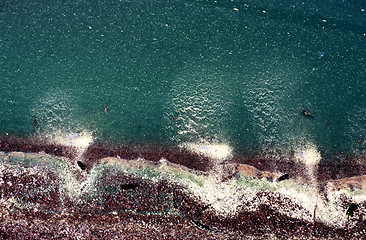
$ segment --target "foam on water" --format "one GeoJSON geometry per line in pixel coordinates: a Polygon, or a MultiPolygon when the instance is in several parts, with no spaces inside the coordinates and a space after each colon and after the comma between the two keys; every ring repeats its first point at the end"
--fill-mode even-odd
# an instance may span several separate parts
{"type": "MultiPolygon", "coordinates": [[[[70,159],[62,157],[56,157],[43,153],[30,153],[14,152],[8,153],[0,152],[0,159],[5,160],[5,164],[16,164],[16,166],[27,166],[27,170],[29,174],[42,174],[43,170],[39,170],[39,167],[45,168],[54,173],[61,179],[61,188],[59,189],[61,198],[60,200],[64,201],[65,197],[74,201],[79,201],[81,194],[89,194],[93,192],[95,182],[100,176],[100,172],[97,167],[92,169],[89,174],[86,174],[75,167],[70,159]],[[82,179],[76,176],[81,173],[82,179]]],[[[0,163],[1,167],[4,163],[0,163]]]]}
{"type": "Polygon", "coordinates": [[[93,137],[92,133],[88,131],[64,133],[60,131],[57,131],[46,135],[46,138],[55,143],[60,144],[65,146],[74,147],[85,150],[93,141],[93,137]]]}
{"type": "MultiPolygon", "coordinates": [[[[13,158],[34,166],[43,165],[58,174],[63,181],[60,195],[67,195],[71,200],[80,201],[81,194],[99,195],[94,186],[102,176],[105,169],[110,168],[130,174],[136,174],[144,178],[156,181],[165,179],[185,187],[189,194],[193,195],[211,208],[218,214],[225,216],[234,216],[239,210],[254,211],[262,204],[266,204],[271,208],[288,216],[312,222],[313,220],[320,221],[333,226],[344,227],[350,224],[345,213],[346,209],[339,204],[342,200],[342,196],[346,196],[354,202],[362,202],[366,200],[366,194],[362,191],[354,192],[344,191],[333,191],[327,190],[328,199],[327,202],[319,192],[315,179],[314,171],[322,156],[314,144],[309,144],[295,151],[295,158],[306,165],[312,181],[304,183],[296,179],[292,179],[281,182],[270,182],[264,179],[258,179],[246,176],[241,176],[223,181],[224,167],[231,167],[227,160],[231,160],[233,152],[232,147],[226,144],[215,144],[202,141],[197,143],[184,143],[179,146],[188,150],[208,157],[212,160],[213,166],[210,171],[206,172],[195,171],[179,165],[173,164],[164,159],[160,160],[159,164],[155,165],[143,159],[138,159],[131,161],[118,158],[110,158],[102,160],[100,165],[95,166],[89,173],[81,172],[82,178],[77,180],[75,164],[68,159],[53,157],[43,153],[37,154],[14,153],[4,154],[0,157],[13,158]],[[290,199],[291,203],[302,207],[296,208],[273,202],[269,196],[273,196],[290,199]],[[263,190],[267,194],[260,194],[263,190]]],[[[56,131],[46,135],[47,139],[52,142],[66,146],[78,148],[79,153],[78,158],[82,158],[82,154],[93,141],[93,134],[87,130],[79,133],[56,131]]]]}
{"type": "MultiPolygon", "coordinates": [[[[163,140],[212,159],[213,168],[207,173],[196,172],[173,165],[162,159],[157,168],[140,159],[142,169],[116,158],[105,167],[122,166],[123,171],[140,175],[150,179],[166,178],[182,185],[221,214],[234,214],[241,207],[251,211],[263,202],[287,215],[311,221],[315,218],[328,224],[343,226],[347,225],[347,217],[339,203],[343,195],[355,202],[363,202],[366,198],[365,190],[350,192],[346,189],[328,191],[327,202],[319,192],[314,174],[322,157],[320,152],[332,153],[345,150],[355,155],[366,153],[365,124],[366,109],[360,96],[365,92],[366,86],[361,76],[365,76],[365,51],[359,51],[364,44],[363,23],[359,4],[345,3],[343,12],[324,4],[296,4],[290,8],[275,1],[266,3],[252,3],[246,10],[235,3],[224,3],[197,1],[185,4],[175,4],[175,8],[159,0],[153,4],[137,1],[126,5],[124,1],[105,3],[102,10],[98,4],[80,0],[80,8],[63,3],[40,11],[39,4],[21,4],[2,12],[0,43],[4,43],[1,64],[3,86],[1,92],[0,127],[6,132],[32,133],[53,143],[77,149],[77,159],[82,160],[83,154],[94,141],[95,131],[116,140],[159,142],[163,140]],[[281,182],[274,182],[242,176],[223,181],[224,169],[230,167],[229,161],[233,155],[233,148],[252,151],[264,149],[295,152],[295,160],[305,164],[311,181],[305,184],[292,179],[281,182]],[[302,206],[304,210],[294,211],[277,205],[264,196],[254,201],[254,196],[261,191],[283,195],[302,206]],[[314,112],[314,119],[306,118],[300,114],[304,107],[314,112]],[[107,118],[103,109],[103,101],[107,101],[111,111],[107,118]],[[297,140],[311,143],[293,147],[293,143],[297,140]],[[36,129],[32,126],[33,116],[37,119],[36,129]],[[140,14],[141,10],[155,14],[140,14]]],[[[44,164],[62,177],[64,193],[75,199],[94,190],[94,184],[101,175],[102,166],[95,166],[90,173],[81,172],[82,179],[75,178],[75,160],[56,158],[41,154],[32,155],[13,153],[7,156],[36,166],[44,164]]]]}
{"type": "Polygon", "coordinates": [[[321,159],[321,157],[320,153],[314,145],[308,145],[303,149],[299,149],[295,155],[296,159],[304,163],[305,163],[305,165],[309,167],[313,167],[317,165],[321,159]]]}
{"type": "Polygon", "coordinates": [[[314,173],[316,165],[320,162],[321,158],[322,158],[320,152],[319,152],[314,144],[309,144],[304,147],[305,148],[297,149],[295,152],[295,159],[305,164],[308,170],[308,173],[312,180],[313,181],[315,181],[315,177],[314,173]]]}
{"type": "MultiPolygon", "coordinates": [[[[309,222],[316,220],[325,223],[329,225],[340,227],[344,227],[347,223],[347,217],[345,213],[345,208],[340,207],[339,200],[340,202],[339,195],[330,194],[327,201],[325,201],[324,197],[318,193],[316,186],[303,184],[304,183],[296,183],[296,186],[292,187],[284,186],[279,187],[276,191],[282,194],[288,198],[292,201],[300,205],[305,211],[294,211],[290,209],[282,208],[276,209],[280,212],[284,213],[289,216],[300,219],[303,219],[309,222]]],[[[269,202],[269,204],[273,204],[269,202]]]]}
{"type": "MultiPolygon", "coordinates": [[[[252,194],[247,194],[247,197],[243,197],[243,191],[237,191],[237,181],[233,179],[224,182],[219,180],[214,174],[195,171],[182,166],[170,163],[166,159],[161,159],[158,165],[149,164],[143,159],[138,159],[131,161],[115,158],[107,158],[102,160],[102,163],[109,165],[111,167],[116,167],[120,171],[131,174],[135,174],[154,181],[159,181],[162,179],[168,179],[169,181],[185,187],[188,191],[189,194],[193,194],[195,197],[211,207],[219,214],[227,216],[230,215],[235,215],[243,201],[250,201],[252,194]]],[[[246,189],[246,193],[253,191],[250,189],[246,189]]]]}
{"type": "Polygon", "coordinates": [[[209,157],[219,162],[221,162],[225,160],[227,160],[232,157],[232,149],[233,148],[228,145],[224,144],[212,144],[188,143],[184,143],[179,146],[195,153],[201,154],[205,156],[209,157]]]}
{"type": "Polygon", "coordinates": [[[135,174],[154,181],[159,181],[165,179],[185,187],[188,191],[188,193],[193,195],[211,208],[218,214],[224,216],[235,216],[240,210],[255,211],[261,204],[265,204],[273,209],[288,216],[304,220],[310,222],[314,220],[320,221],[333,226],[343,227],[349,224],[344,208],[340,204],[342,195],[338,194],[331,194],[329,201],[325,201],[323,196],[319,195],[316,186],[296,181],[270,182],[264,179],[259,179],[243,176],[225,181],[219,181],[217,177],[211,173],[203,173],[191,170],[181,166],[170,163],[163,158],[158,165],[148,164],[145,160],[141,159],[131,161],[115,158],[107,158],[103,162],[113,168],[117,167],[120,171],[131,174],[135,174]],[[285,203],[273,202],[269,196],[282,197],[287,199],[289,206],[285,203]],[[292,208],[296,204],[302,208],[292,208]],[[266,192],[263,194],[256,195],[262,192],[266,192]]]}
{"type": "Polygon", "coordinates": [[[84,131],[78,132],[68,132],[68,133],[60,131],[56,131],[48,133],[46,133],[43,137],[49,141],[53,143],[58,144],[69,147],[73,147],[77,150],[77,154],[76,158],[78,159],[82,159],[82,156],[87,149],[93,142],[94,140],[93,133],[89,131],[85,130],[84,131]]]}
{"type": "MultiPolygon", "coordinates": [[[[92,144],[94,140],[92,132],[88,131],[83,131],[76,133],[74,132],[66,133],[59,131],[55,131],[45,136],[49,141],[66,146],[71,147],[75,147],[77,151],[76,159],[82,160],[84,152],[86,151],[88,147],[92,144]]],[[[68,193],[69,197],[72,199],[77,199],[83,191],[89,192],[92,188],[92,184],[97,176],[94,170],[88,175],[81,173],[84,177],[82,181],[78,181],[76,178],[71,166],[60,168],[60,172],[64,180],[64,187],[68,193]]]]}

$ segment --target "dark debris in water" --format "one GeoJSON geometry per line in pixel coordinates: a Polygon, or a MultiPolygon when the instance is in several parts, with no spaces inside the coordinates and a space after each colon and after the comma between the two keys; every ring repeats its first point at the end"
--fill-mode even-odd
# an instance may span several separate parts
{"type": "Polygon", "coordinates": [[[310,118],[314,118],[314,117],[313,113],[308,110],[303,110],[302,113],[304,117],[310,118]]]}

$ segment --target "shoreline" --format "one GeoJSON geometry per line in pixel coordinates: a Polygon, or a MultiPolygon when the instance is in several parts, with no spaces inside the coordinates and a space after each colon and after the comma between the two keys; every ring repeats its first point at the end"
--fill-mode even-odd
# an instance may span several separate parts
{"type": "MultiPolygon", "coordinates": [[[[99,143],[90,144],[81,156],[88,170],[102,158],[111,157],[117,157],[129,160],[142,158],[148,161],[157,162],[163,158],[175,164],[181,165],[193,170],[204,171],[208,171],[215,165],[209,157],[175,146],[143,144],[126,144],[120,145],[116,143],[108,144],[99,143]]],[[[307,167],[303,162],[296,160],[294,156],[286,156],[278,154],[272,155],[267,153],[244,155],[235,154],[232,158],[224,161],[225,163],[240,164],[246,164],[252,166],[261,171],[267,171],[288,174],[295,177],[301,176],[306,178],[303,174],[307,167]]],[[[334,154],[333,159],[326,159],[322,158],[315,168],[315,173],[317,181],[324,181],[352,177],[366,174],[366,156],[357,156],[334,154]]],[[[32,137],[25,138],[10,136],[0,136],[0,151],[9,152],[17,151],[26,153],[29,152],[33,153],[44,152],[51,155],[65,157],[76,160],[78,154],[78,149],[72,146],[68,146],[32,137]]]]}
{"type": "MultiPolygon", "coordinates": [[[[281,238],[291,236],[301,239],[316,238],[337,238],[360,239],[366,226],[365,215],[366,201],[361,202],[355,212],[356,216],[352,220],[352,228],[330,226],[320,221],[312,221],[291,217],[277,210],[276,206],[291,207],[311,216],[312,214],[286,197],[267,191],[260,190],[252,197],[261,203],[255,211],[249,211],[240,207],[236,215],[224,216],[216,212],[213,206],[190,194],[187,188],[165,180],[153,181],[129,173],[114,173],[108,170],[102,172],[100,179],[97,183],[94,197],[82,194],[75,200],[62,194],[62,179],[45,166],[40,168],[10,164],[1,166],[2,179],[0,209],[0,237],[17,238],[25,234],[31,239],[72,237],[81,239],[119,236],[124,237],[138,237],[144,239],[155,238],[167,238],[174,235],[176,239],[200,239],[204,236],[208,239],[255,238],[281,238]],[[164,237],[163,232],[170,233],[164,237]]],[[[158,164],[162,158],[173,164],[185,167],[189,170],[207,173],[215,167],[209,158],[177,147],[138,145],[127,145],[123,146],[95,144],[88,147],[80,160],[76,148],[50,143],[34,138],[1,137],[0,142],[0,151],[9,152],[44,153],[59,157],[65,157],[73,161],[74,171],[85,178],[94,167],[114,159],[133,163],[137,158],[141,158],[153,164],[158,164]],[[76,161],[84,161],[85,169],[77,168],[76,161]]],[[[272,159],[267,155],[257,155],[253,156],[235,156],[224,164],[251,166],[254,170],[254,177],[262,177],[268,172],[269,174],[284,171],[295,177],[301,177],[305,181],[308,176],[301,176],[306,166],[294,160],[280,158],[272,159]]],[[[360,174],[364,166],[358,163],[357,168],[348,164],[355,158],[344,158],[346,162],[339,160],[333,166],[320,162],[316,171],[318,184],[330,179],[338,179],[342,176],[355,175],[346,171],[355,168],[360,174]],[[333,175],[338,169],[342,168],[341,175],[333,175]]],[[[346,208],[352,199],[346,197],[342,201],[346,208]]],[[[235,177],[236,172],[228,177],[235,177]]],[[[143,166],[146,162],[138,162],[143,166]]],[[[225,182],[229,179],[220,179],[225,182]]]]}

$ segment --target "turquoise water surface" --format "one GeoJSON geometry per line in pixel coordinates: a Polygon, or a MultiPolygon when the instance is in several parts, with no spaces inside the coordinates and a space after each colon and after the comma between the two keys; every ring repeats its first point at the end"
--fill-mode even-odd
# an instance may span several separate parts
{"type": "Polygon", "coordinates": [[[1,0],[0,7],[0,133],[26,136],[56,132],[89,131],[101,141],[134,142],[175,145],[188,142],[225,143],[241,153],[269,149],[280,150],[293,150],[299,145],[314,145],[320,152],[331,153],[337,152],[364,153],[366,137],[366,1],[280,1],[207,1],[117,0],[103,1],[69,0],[35,1],[1,0]],[[306,118],[301,113],[304,108],[311,111],[315,118],[306,118]],[[32,124],[37,117],[37,130],[32,124]],[[104,103],[109,114],[105,114],[104,103]]]}

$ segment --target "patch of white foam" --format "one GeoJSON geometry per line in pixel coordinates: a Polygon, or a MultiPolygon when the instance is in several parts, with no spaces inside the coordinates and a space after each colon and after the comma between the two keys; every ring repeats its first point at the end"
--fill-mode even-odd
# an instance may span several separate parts
{"type": "Polygon", "coordinates": [[[49,134],[46,134],[46,138],[50,141],[57,144],[64,145],[62,146],[75,147],[77,150],[78,154],[78,158],[80,158],[87,148],[92,144],[94,140],[92,132],[85,130],[86,131],[76,132],[70,132],[68,133],[60,131],[56,131],[49,134]]]}
{"type": "MultiPolygon", "coordinates": [[[[191,194],[192,194],[215,210],[215,212],[223,216],[235,216],[238,211],[246,210],[247,211],[256,211],[261,204],[265,204],[277,211],[290,217],[311,222],[315,221],[338,227],[353,227],[345,213],[347,210],[342,202],[340,195],[331,194],[327,202],[322,195],[320,195],[316,185],[311,182],[307,184],[297,181],[271,182],[261,179],[250,178],[251,180],[245,183],[239,183],[239,179],[230,179],[226,181],[221,181],[213,174],[201,175],[198,173],[194,173],[196,178],[199,176],[201,184],[198,185],[196,181],[192,181],[192,177],[174,180],[179,184],[185,186],[191,194]],[[282,198],[293,203],[288,206],[285,202],[279,201],[272,201],[270,197],[271,193],[275,197],[282,198]],[[263,191],[270,191],[266,194],[256,195],[263,191]],[[266,182],[263,186],[259,183],[266,182]],[[293,207],[296,205],[302,207],[293,207]]],[[[312,166],[319,161],[320,157],[314,149],[310,149],[307,153],[312,166]]],[[[175,170],[172,170],[168,173],[174,175],[175,170]]]]}
{"type": "Polygon", "coordinates": [[[247,203],[252,200],[253,196],[255,196],[254,192],[248,188],[239,190],[237,187],[236,180],[234,179],[224,182],[220,181],[215,177],[210,175],[210,176],[205,177],[205,181],[204,181],[202,186],[192,185],[192,183],[188,183],[187,187],[192,193],[207,204],[214,209],[216,213],[226,216],[233,216],[240,210],[240,206],[247,203]]]}
{"type": "Polygon", "coordinates": [[[194,143],[185,143],[180,145],[180,147],[192,152],[208,157],[211,159],[214,166],[208,174],[203,177],[202,185],[198,186],[196,183],[189,181],[179,181],[188,188],[191,193],[208,204],[218,213],[222,215],[235,215],[241,205],[245,202],[251,199],[252,194],[245,193],[245,198],[243,191],[238,191],[236,179],[230,179],[226,181],[222,181],[222,177],[225,175],[224,170],[226,165],[225,161],[232,158],[233,152],[232,147],[226,144],[194,143]]]}
{"type": "Polygon", "coordinates": [[[339,199],[335,194],[328,195],[328,201],[318,194],[318,191],[315,186],[307,185],[309,186],[303,186],[296,190],[292,188],[282,188],[278,189],[279,193],[288,198],[293,202],[298,204],[304,209],[295,211],[292,209],[287,209],[283,207],[276,210],[287,215],[294,218],[301,219],[305,220],[309,222],[315,221],[319,221],[333,226],[342,227],[346,226],[348,223],[348,219],[345,213],[346,209],[341,206],[342,205],[338,203],[339,199]]]}
{"type": "Polygon", "coordinates": [[[304,149],[297,152],[296,155],[295,155],[297,159],[303,162],[308,166],[314,166],[318,164],[321,159],[321,155],[320,153],[315,146],[311,145],[309,145],[304,149]]]}
{"type": "Polygon", "coordinates": [[[180,145],[180,147],[184,148],[192,152],[204,155],[220,162],[221,162],[228,159],[233,156],[232,155],[233,150],[231,149],[233,148],[228,145],[224,144],[207,144],[189,143],[185,143],[180,145]]]}
{"type": "Polygon", "coordinates": [[[93,141],[93,137],[91,132],[87,131],[85,131],[77,133],[72,132],[68,133],[64,133],[60,131],[57,131],[53,133],[48,135],[47,137],[54,142],[62,145],[69,146],[74,146],[78,148],[87,148],[93,141]]]}
{"type": "Polygon", "coordinates": [[[316,167],[319,163],[322,157],[316,146],[312,144],[310,144],[294,152],[296,160],[305,164],[307,168],[311,181],[306,185],[300,189],[295,190],[290,188],[283,188],[279,190],[280,193],[290,198],[302,206],[310,214],[307,218],[301,214],[292,217],[301,218],[310,221],[314,220],[323,222],[333,226],[344,227],[349,223],[344,209],[338,203],[339,200],[336,194],[329,192],[327,201],[320,195],[316,185],[315,170],[316,167]],[[310,215],[311,219],[309,219],[310,215]]]}
{"type": "Polygon", "coordinates": [[[295,158],[299,161],[304,163],[307,167],[309,174],[313,181],[314,179],[315,181],[314,169],[315,171],[315,166],[319,163],[321,159],[321,155],[319,151],[317,149],[315,145],[311,144],[309,144],[309,145],[302,149],[297,150],[295,154],[295,158]]]}
{"type": "Polygon", "coordinates": [[[118,166],[121,171],[140,175],[154,181],[159,181],[162,179],[167,179],[170,181],[185,187],[188,192],[214,209],[219,214],[225,216],[232,216],[236,214],[242,204],[251,200],[254,194],[248,193],[249,188],[245,190],[246,197],[243,196],[243,191],[238,191],[236,179],[231,179],[224,182],[219,180],[215,175],[197,171],[175,164],[170,163],[165,159],[161,159],[157,164],[140,158],[132,161],[123,159],[109,157],[101,160],[102,163],[111,165],[118,166]],[[154,171],[155,176],[151,178],[151,172],[149,169],[154,171]]]}

